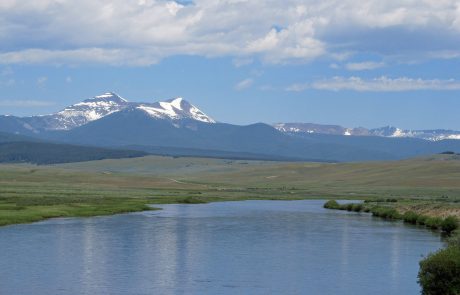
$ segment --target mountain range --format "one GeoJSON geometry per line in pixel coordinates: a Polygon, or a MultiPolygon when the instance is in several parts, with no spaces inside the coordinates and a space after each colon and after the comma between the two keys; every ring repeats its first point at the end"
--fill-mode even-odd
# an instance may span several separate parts
{"type": "Polygon", "coordinates": [[[288,133],[305,133],[309,134],[313,133],[322,134],[352,136],[369,136],[417,138],[432,141],[436,141],[448,139],[460,140],[460,131],[440,129],[432,130],[405,130],[392,126],[388,126],[372,129],[368,129],[363,127],[349,128],[337,125],[325,125],[310,123],[277,123],[272,126],[280,131],[288,133]]]}
{"type": "Polygon", "coordinates": [[[255,159],[338,161],[390,160],[449,151],[460,152],[460,133],[435,131],[414,131],[408,132],[390,127],[376,129],[354,128],[346,128],[339,126],[302,123],[283,123],[272,125],[260,123],[244,126],[228,124],[217,121],[184,99],[179,98],[158,102],[130,102],[114,93],[106,93],[70,106],[54,114],[26,117],[0,115],[0,131],[20,135],[28,136],[49,142],[144,151],[149,153],[182,156],[198,156],[247,158],[255,159]]]}

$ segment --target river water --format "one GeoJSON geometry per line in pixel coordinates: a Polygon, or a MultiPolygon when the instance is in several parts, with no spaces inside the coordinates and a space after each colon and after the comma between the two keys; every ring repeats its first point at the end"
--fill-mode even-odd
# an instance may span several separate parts
{"type": "Polygon", "coordinates": [[[420,289],[417,283],[418,261],[430,252],[442,247],[439,235],[423,229],[397,222],[384,221],[366,214],[322,209],[323,201],[254,201],[228,202],[192,205],[162,205],[163,210],[105,217],[56,219],[31,224],[0,227],[0,294],[239,294],[420,294],[420,289]]]}

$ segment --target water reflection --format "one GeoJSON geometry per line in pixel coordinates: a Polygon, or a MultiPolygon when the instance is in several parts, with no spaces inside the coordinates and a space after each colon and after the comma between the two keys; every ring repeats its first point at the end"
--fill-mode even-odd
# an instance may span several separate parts
{"type": "Polygon", "coordinates": [[[10,226],[0,229],[0,260],[4,267],[0,267],[0,294],[306,294],[419,294],[416,278],[420,256],[441,247],[439,237],[425,230],[372,218],[368,215],[326,210],[322,208],[323,201],[248,201],[197,205],[164,205],[165,210],[109,217],[81,219],[60,219],[29,225],[10,226]]]}

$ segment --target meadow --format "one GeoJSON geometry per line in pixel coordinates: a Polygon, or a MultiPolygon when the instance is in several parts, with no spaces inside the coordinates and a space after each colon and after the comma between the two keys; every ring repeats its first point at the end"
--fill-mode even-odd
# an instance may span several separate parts
{"type": "Polygon", "coordinates": [[[257,161],[151,156],[140,158],[108,160],[52,165],[0,164],[0,225],[30,222],[56,217],[86,216],[103,215],[152,209],[149,205],[168,203],[194,203],[254,199],[286,200],[303,199],[360,199],[378,203],[387,199],[395,199],[395,202],[387,202],[387,206],[391,206],[402,212],[412,211],[431,216],[460,216],[460,158],[456,155],[437,155],[428,157],[398,161],[349,163],[312,163],[257,161]]]}

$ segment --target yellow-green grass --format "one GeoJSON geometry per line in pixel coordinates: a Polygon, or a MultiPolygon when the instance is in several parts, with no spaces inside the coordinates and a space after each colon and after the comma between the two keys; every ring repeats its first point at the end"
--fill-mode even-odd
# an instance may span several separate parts
{"type": "Polygon", "coordinates": [[[175,203],[196,203],[214,201],[257,199],[304,199],[308,198],[323,199],[331,198],[360,199],[398,198],[398,206],[418,206],[425,209],[430,208],[438,213],[446,210],[458,212],[460,197],[460,160],[453,156],[442,155],[402,161],[331,164],[327,163],[290,163],[259,161],[241,161],[214,159],[158,157],[154,156],[132,159],[108,160],[48,166],[22,165],[0,165],[0,225],[36,221],[51,217],[68,216],[91,216],[145,210],[148,204],[175,203]]]}

